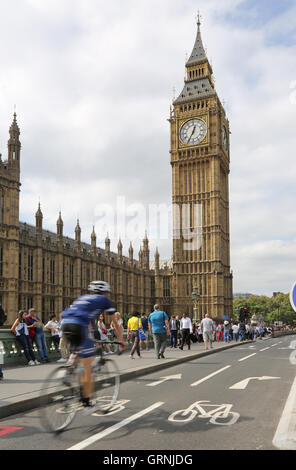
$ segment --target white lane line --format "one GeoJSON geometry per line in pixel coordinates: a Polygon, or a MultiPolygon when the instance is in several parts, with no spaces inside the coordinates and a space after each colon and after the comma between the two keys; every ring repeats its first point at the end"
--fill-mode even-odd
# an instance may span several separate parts
{"type": "Polygon", "coordinates": [[[293,384],[282,415],[275,434],[273,441],[273,445],[277,448],[284,450],[296,450],[296,376],[293,383],[293,384]]]}
{"type": "Polygon", "coordinates": [[[240,362],[241,362],[247,359],[256,355],[258,353],[254,353],[252,354],[240,359],[240,360],[237,361],[240,362]]]}
{"type": "Polygon", "coordinates": [[[266,348],[260,350],[260,352],[266,351],[266,350],[270,349],[270,347],[266,347],[266,348]]]}
{"type": "Polygon", "coordinates": [[[226,370],[232,366],[230,365],[227,366],[203,378],[198,381],[191,384],[191,387],[194,387],[202,383],[216,375],[226,370]]]}
{"type": "Polygon", "coordinates": [[[158,402],[130,417],[108,428],[101,432],[96,434],[81,442],[66,450],[82,450],[109,435],[121,428],[149,413],[161,406],[164,405],[164,402],[158,402]]]}

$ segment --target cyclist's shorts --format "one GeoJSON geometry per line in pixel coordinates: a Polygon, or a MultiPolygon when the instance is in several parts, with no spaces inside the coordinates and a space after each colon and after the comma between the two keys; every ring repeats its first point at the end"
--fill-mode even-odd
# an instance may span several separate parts
{"type": "Polygon", "coordinates": [[[78,357],[82,358],[86,358],[91,357],[95,355],[95,351],[94,342],[90,337],[89,339],[88,331],[88,327],[84,327],[78,324],[71,323],[67,323],[62,326],[63,336],[70,344],[71,351],[72,350],[78,351],[78,357]]]}

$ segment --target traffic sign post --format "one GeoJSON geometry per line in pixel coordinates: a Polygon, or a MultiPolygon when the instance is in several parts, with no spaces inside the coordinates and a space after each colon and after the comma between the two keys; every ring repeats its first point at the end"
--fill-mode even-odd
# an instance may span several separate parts
{"type": "Polygon", "coordinates": [[[290,292],[290,303],[294,311],[296,312],[296,282],[295,282],[290,292]]]}

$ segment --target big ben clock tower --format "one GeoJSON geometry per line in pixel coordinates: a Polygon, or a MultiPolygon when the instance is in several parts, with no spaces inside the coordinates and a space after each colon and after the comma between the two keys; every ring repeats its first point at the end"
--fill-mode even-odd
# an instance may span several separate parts
{"type": "Polygon", "coordinates": [[[232,275],[230,269],[229,202],[229,181],[230,165],[229,122],[215,89],[212,68],[207,58],[202,42],[200,30],[200,19],[198,18],[196,39],[192,53],[186,64],[186,72],[184,88],[180,95],[173,103],[170,119],[171,139],[171,158],[173,185],[174,227],[173,254],[173,267],[174,313],[179,314],[185,311],[194,316],[193,311],[192,293],[197,287],[199,296],[197,317],[201,318],[208,312],[213,318],[232,314],[232,275]]]}

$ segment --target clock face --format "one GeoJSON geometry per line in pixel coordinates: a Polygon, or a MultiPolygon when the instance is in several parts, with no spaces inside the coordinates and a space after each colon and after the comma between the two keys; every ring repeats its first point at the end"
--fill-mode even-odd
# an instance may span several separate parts
{"type": "Polygon", "coordinates": [[[223,145],[225,150],[228,151],[228,141],[227,132],[225,126],[223,126],[222,131],[222,135],[223,145]]]}
{"type": "Polygon", "coordinates": [[[205,137],[207,133],[207,127],[205,122],[199,119],[193,119],[189,121],[188,121],[182,126],[180,134],[181,139],[184,144],[189,145],[195,145],[201,142],[205,137]]]}

